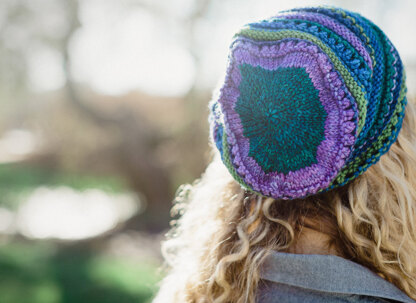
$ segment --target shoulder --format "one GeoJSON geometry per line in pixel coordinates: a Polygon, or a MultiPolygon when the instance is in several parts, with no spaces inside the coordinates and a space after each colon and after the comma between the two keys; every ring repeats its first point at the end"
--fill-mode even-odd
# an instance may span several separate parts
{"type": "Polygon", "coordinates": [[[269,302],[283,302],[365,302],[393,302],[412,303],[416,302],[395,286],[377,275],[367,268],[357,263],[332,255],[311,255],[284,253],[273,252],[267,257],[260,270],[261,278],[258,290],[258,302],[264,303],[269,302]]]}
{"type": "Polygon", "coordinates": [[[256,303],[302,303],[306,302],[311,303],[320,303],[324,302],[339,303],[374,303],[393,302],[386,299],[369,296],[353,294],[332,293],[308,289],[269,281],[262,281],[259,286],[256,303]]]}

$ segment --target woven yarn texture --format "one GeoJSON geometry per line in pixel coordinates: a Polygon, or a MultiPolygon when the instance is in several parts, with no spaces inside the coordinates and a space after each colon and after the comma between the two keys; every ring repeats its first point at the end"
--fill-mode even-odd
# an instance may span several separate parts
{"type": "Polygon", "coordinates": [[[407,101],[405,74],[401,59],[396,49],[380,28],[359,14],[335,7],[308,7],[283,11],[267,19],[246,24],[234,36],[230,46],[225,77],[213,94],[209,107],[210,138],[219,151],[223,162],[236,181],[247,190],[276,199],[292,199],[301,198],[342,186],[358,177],[379,160],[396,140],[401,128],[407,101]]]}

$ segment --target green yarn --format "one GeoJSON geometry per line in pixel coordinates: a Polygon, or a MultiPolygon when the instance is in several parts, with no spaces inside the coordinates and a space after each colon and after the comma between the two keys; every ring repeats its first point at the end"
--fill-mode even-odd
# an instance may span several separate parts
{"type": "MultiPolygon", "coordinates": [[[[375,32],[378,36],[377,37],[382,45],[384,50],[388,50],[384,52],[385,58],[385,65],[384,63],[385,71],[384,90],[381,94],[380,98],[385,98],[380,101],[380,105],[377,109],[377,116],[382,118],[374,120],[374,124],[367,135],[369,137],[375,136],[376,132],[381,128],[384,123],[384,117],[388,116],[389,111],[390,112],[393,99],[392,91],[395,84],[391,79],[394,79],[396,71],[394,68],[396,58],[388,51],[390,47],[386,40],[384,35],[380,31],[379,29],[375,28],[375,32]]],[[[365,138],[360,139],[362,140],[357,141],[357,144],[360,145],[364,143],[365,138]]]]}
{"type": "Polygon", "coordinates": [[[238,174],[235,170],[234,166],[230,157],[230,154],[228,146],[226,131],[224,129],[222,138],[223,156],[223,160],[225,165],[235,180],[242,185],[242,186],[247,189],[252,188],[245,183],[245,182],[238,174]]]}
{"type": "Polygon", "coordinates": [[[250,146],[249,155],[260,165],[265,173],[277,172],[286,174],[317,163],[316,155],[318,146],[325,138],[325,122],[327,114],[319,99],[319,92],[314,86],[305,68],[289,67],[280,67],[274,70],[265,69],[259,66],[252,66],[248,64],[243,64],[239,66],[242,78],[239,88],[240,94],[234,110],[239,114],[243,127],[244,137],[249,138],[250,146]]]}
{"type": "Polygon", "coordinates": [[[345,84],[357,102],[357,106],[359,110],[358,133],[360,133],[365,123],[366,118],[367,106],[366,108],[367,102],[364,93],[364,87],[356,82],[347,69],[332,50],[319,39],[310,34],[294,30],[289,30],[269,31],[253,29],[246,27],[235,34],[234,37],[241,36],[245,36],[245,37],[260,41],[274,41],[286,38],[295,38],[309,40],[321,48],[331,60],[335,68],[339,71],[345,82],[345,84]]]}
{"type": "Polygon", "coordinates": [[[401,87],[400,94],[398,99],[399,101],[392,115],[392,118],[383,130],[377,141],[373,142],[373,143],[360,157],[355,159],[343,170],[339,173],[335,179],[331,182],[330,186],[347,182],[354,177],[356,177],[354,174],[358,172],[358,175],[360,175],[382,155],[385,151],[383,147],[389,140],[398,122],[398,117],[405,109],[404,105],[406,92],[405,75],[403,71],[403,79],[401,87]],[[372,155],[372,160],[365,163],[369,156],[372,155]],[[363,165],[361,164],[366,163],[363,165]]]}

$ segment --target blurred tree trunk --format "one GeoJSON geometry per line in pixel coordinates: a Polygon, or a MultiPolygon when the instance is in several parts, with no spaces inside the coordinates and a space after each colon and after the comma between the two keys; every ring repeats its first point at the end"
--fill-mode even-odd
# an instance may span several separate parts
{"type": "Polygon", "coordinates": [[[169,220],[169,211],[171,204],[172,196],[169,176],[167,170],[159,164],[154,154],[154,143],[157,136],[156,131],[143,118],[133,113],[126,108],[122,108],[110,115],[93,106],[78,93],[71,72],[71,57],[69,53],[69,45],[74,34],[80,25],[78,18],[78,0],[67,1],[68,11],[68,29],[60,47],[64,58],[64,68],[66,80],[66,90],[69,102],[75,108],[86,118],[104,128],[116,129],[121,137],[120,143],[113,151],[120,167],[121,172],[127,177],[132,188],[146,198],[146,209],[143,214],[132,218],[125,227],[129,228],[133,227],[157,232],[167,227],[169,220]]]}

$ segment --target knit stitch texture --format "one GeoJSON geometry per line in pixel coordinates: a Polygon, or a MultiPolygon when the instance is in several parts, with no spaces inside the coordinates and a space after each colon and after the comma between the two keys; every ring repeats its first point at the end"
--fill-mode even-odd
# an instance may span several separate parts
{"type": "Polygon", "coordinates": [[[234,35],[230,47],[225,78],[214,92],[209,105],[210,138],[217,148],[226,167],[238,183],[247,190],[278,199],[290,199],[301,198],[345,185],[359,176],[389,150],[390,146],[394,143],[401,128],[407,101],[404,69],[398,52],[380,28],[359,14],[335,7],[305,7],[281,12],[267,19],[246,24],[234,35]]]}

